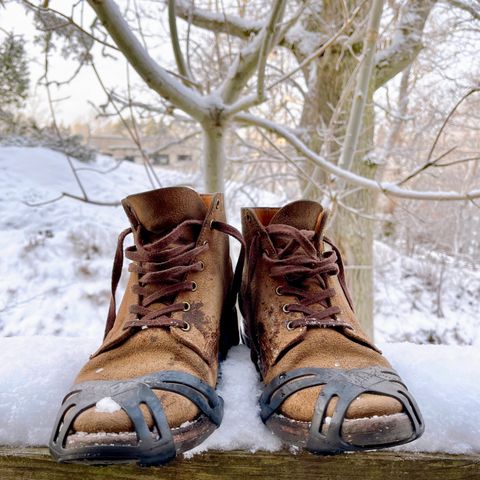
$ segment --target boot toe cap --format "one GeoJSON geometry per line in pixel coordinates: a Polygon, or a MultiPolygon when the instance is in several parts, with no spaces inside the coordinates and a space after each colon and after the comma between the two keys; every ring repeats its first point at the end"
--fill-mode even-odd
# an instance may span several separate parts
{"type": "MultiPolygon", "coordinates": [[[[73,424],[73,428],[74,432],[95,433],[102,432],[111,433],[134,432],[135,430],[132,420],[124,410],[120,409],[113,411],[105,411],[98,407],[98,402],[96,407],[91,407],[78,415],[73,424]]],[[[170,428],[178,427],[184,423],[195,420],[199,416],[199,411],[196,405],[186,398],[181,395],[169,392],[157,391],[153,390],[158,399],[159,398],[170,428]]],[[[145,404],[141,404],[140,409],[150,430],[154,427],[154,423],[152,415],[149,409],[145,404]]]]}

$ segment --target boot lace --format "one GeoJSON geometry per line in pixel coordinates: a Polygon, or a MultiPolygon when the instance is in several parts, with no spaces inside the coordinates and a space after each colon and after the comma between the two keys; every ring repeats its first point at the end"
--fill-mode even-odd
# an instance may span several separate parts
{"type": "MultiPolygon", "coordinates": [[[[204,267],[203,262],[195,259],[210,247],[207,241],[197,245],[197,238],[203,224],[202,220],[188,220],[183,222],[166,235],[152,242],[145,242],[141,226],[124,230],[119,236],[112,271],[111,299],[105,332],[105,337],[116,322],[116,305],[115,294],[121,276],[124,257],[124,241],[127,235],[134,233],[135,245],[125,249],[125,256],[132,261],[127,270],[137,273],[139,282],[132,286],[133,293],[139,295],[139,303],[131,305],[129,310],[136,318],[125,323],[123,328],[136,327],[175,327],[187,330],[190,326],[185,322],[171,317],[171,313],[190,310],[189,302],[175,302],[175,298],[180,292],[197,290],[196,282],[185,280],[187,273],[203,271],[204,267]],[[163,306],[152,305],[163,302],[163,306]]],[[[213,220],[209,227],[236,238],[242,244],[228,300],[234,306],[239,289],[244,260],[245,246],[240,232],[228,224],[213,220]]]]}
{"type": "Polygon", "coordinates": [[[332,250],[321,253],[316,249],[315,232],[301,231],[288,225],[274,224],[266,227],[265,229],[276,249],[276,256],[271,258],[265,250],[262,257],[270,267],[270,276],[283,283],[275,289],[278,295],[294,296],[298,299],[298,303],[284,304],[282,308],[284,312],[298,312],[304,314],[303,318],[288,321],[286,325],[289,330],[301,327],[341,327],[352,328],[350,324],[338,317],[341,312],[339,307],[331,304],[331,298],[336,294],[335,289],[328,287],[327,277],[339,275],[340,269],[337,262],[339,258],[339,253],[329,240],[324,239],[332,246],[332,250]],[[311,291],[305,281],[310,279],[316,279],[321,289],[316,291],[311,291]]]}

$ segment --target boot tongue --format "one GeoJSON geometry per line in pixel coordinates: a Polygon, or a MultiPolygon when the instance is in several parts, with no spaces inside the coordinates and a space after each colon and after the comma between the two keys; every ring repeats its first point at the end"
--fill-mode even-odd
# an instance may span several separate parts
{"type": "Polygon", "coordinates": [[[207,208],[200,195],[190,188],[186,187],[169,187],[131,195],[122,200],[122,204],[133,226],[140,224],[148,231],[154,233],[165,233],[187,220],[199,220],[203,221],[207,213],[207,208]]]}
{"type": "Polygon", "coordinates": [[[315,231],[321,218],[320,216],[323,211],[323,207],[317,202],[306,200],[299,200],[286,205],[277,212],[271,219],[270,224],[282,224],[291,226],[299,230],[306,230],[315,231]]]}

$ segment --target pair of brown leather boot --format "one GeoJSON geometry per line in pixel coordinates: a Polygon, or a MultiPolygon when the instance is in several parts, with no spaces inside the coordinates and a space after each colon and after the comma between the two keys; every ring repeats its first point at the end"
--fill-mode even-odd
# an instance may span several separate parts
{"type": "Polygon", "coordinates": [[[93,463],[136,462],[146,465],[163,463],[202,442],[222,422],[223,400],[216,393],[218,363],[239,340],[235,303],[240,288],[240,308],[245,319],[242,331],[266,387],[260,399],[262,421],[288,444],[299,446],[318,454],[386,447],[412,441],[423,433],[423,421],[414,400],[389,363],[363,333],[355,317],[346,286],[341,254],[324,235],[326,212],[314,201],[297,201],[280,208],[246,208],[242,210],[243,236],[226,222],[223,194],[201,195],[186,187],[172,187],[129,196],[122,203],[132,226],[120,234],[112,276],[112,297],[103,344],[79,373],[58,414],[50,443],[51,454],[60,461],[85,461],[93,463]],[[130,279],[117,314],[114,296],[123,265],[123,239],[132,232],[135,244],[124,251],[130,261],[130,279]],[[243,244],[235,273],[229,256],[229,235],[243,244]]]}

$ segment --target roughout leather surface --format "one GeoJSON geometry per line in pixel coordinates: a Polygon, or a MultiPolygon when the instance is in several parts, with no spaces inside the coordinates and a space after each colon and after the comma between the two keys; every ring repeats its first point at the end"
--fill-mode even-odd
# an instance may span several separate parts
{"type": "MultiPolygon", "coordinates": [[[[302,318],[303,313],[286,313],[281,309],[284,304],[297,303],[297,298],[276,294],[276,289],[281,283],[269,276],[269,267],[262,258],[263,250],[272,256],[276,252],[264,229],[266,225],[275,223],[289,225],[301,230],[315,230],[320,228],[323,209],[317,202],[299,201],[287,205],[281,209],[248,208],[242,210],[242,227],[247,246],[247,259],[253,254],[255,271],[249,272],[245,268],[241,296],[241,308],[246,321],[245,328],[253,349],[257,352],[259,366],[265,385],[280,373],[304,367],[352,369],[378,365],[390,367],[389,362],[376,349],[361,328],[336,276],[328,277],[328,286],[335,289],[336,294],[332,299],[332,304],[340,307],[342,317],[354,327],[352,331],[332,328],[304,327],[289,330],[285,327],[288,321],[302,318]],[[257,250],[250,253],[253,237],[259,233],[261,239],[257,250]]],[[[363,394],[354,401],[347,411],[347,418],[359,418],[398,413],[402,411],[402,406],[397,400],[383,395],[363,394]]],[[[312,387],[296,393],[282,403],[281,413],[289,418],[300,421],[310,421],[318,395],[322,387],[312,387]]],[[[321,287],[316,281],[308,281],[309,289],[317,292],[321,287]]],[[[328,416],[333,415],[336,399],[332,399],[327,411],[328,416]]]]}
{"type": "MultiPolygon", "coordinates": [[[[132,316],[127,312],[130,305],[138,302],[137,295],[132,293],[131,287],[136,281],[136,274],[132,273],[114,324],[100,348],[78,374],[75,383],[91,380],[126,379],[161,370],[180,370],[194,375],[214,387],[217,379],[221,311],[231,282],[232,275],[227,236],[219,231],[210,229],[210,220],[226,221],[222,194],[201,196],[188,187],[170,187],[127,197],[122,203],[133,226],[140,223],[146,228],[153,239],[175,227],[184,220],[199,219],[204,221],[197,245],[207,240],[210,248],[196,258],[204,262],[204,271],[188,273],[187,280],[196,282],[198,287],[196,291],[177,294],[176,302],[188,301],[191,305],[190,311],[173,313],[172,317],[188,321],[192,328],[187,332],[175,327],[149,328],[142,330],[124,330],[123,325],[132,316]]],[[[85,432],[114,432],[131,431],[133,427],[129,418],[123,411],[100,413],[91,408],[79,415],[74,423],[74,430],[85,432]]],[[[185,422],[194,420],[198,413],[197,407],[183,396],[168,392],[155,392],[161,400],[170,426],[175,427],[185,422]]],[[[142,407],[148,424],[152,427],[151,417],[147,409],[142,407]]]]}

